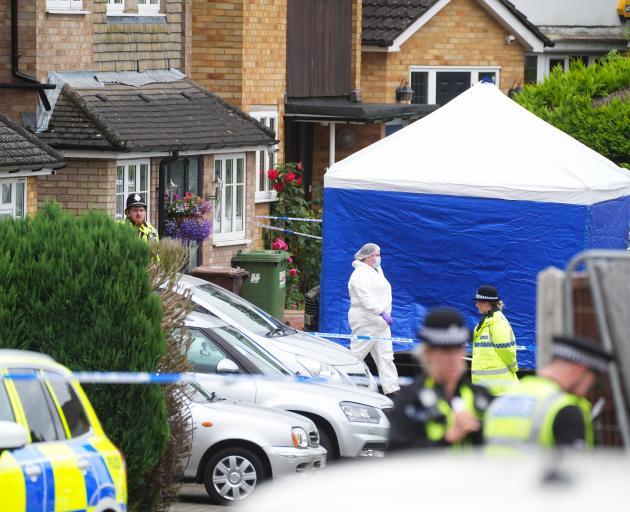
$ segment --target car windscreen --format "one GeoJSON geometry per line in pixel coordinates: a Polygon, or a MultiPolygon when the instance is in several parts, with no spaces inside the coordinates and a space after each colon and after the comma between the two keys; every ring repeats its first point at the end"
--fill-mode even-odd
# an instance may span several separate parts
{"type": "Polygon", "coordinates": [[[231,320],[234,324],[254,333],[264,335],[271,333],[275,335],[282,335],[286,334],[283,324],[257,307],[235,295],[223,291],[218,287],[211,284],[202,284],[204,285],[195,286],[193,290],[195,294],[200,294],[200,298],[207,302],[213,307],[220,311],[231,320]]]}
{"type": "Polygon", "coordinates": [[[250,339],[231,326],[225,326],[210,329],[217,335],[259,368],[263,374],[275,376],[286,375],[290,375],[289,371],[285,369],[282,365],[263,349],[250,339]]]}

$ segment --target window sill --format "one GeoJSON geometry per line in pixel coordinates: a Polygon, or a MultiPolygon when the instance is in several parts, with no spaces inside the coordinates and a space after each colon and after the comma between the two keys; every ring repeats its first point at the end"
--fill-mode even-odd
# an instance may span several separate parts
{"type": "Polygon", "coordinates": [[[90,11],[81,10],[61,9],[47,9],[46,12],[47,14],[58,15],[85,15],[90,14],[90,11]]]}
{"type": "Polygon", "coordinates": [[[135,13],[115,12],[108,12],[106,17],[166,17],[166,14],[161,13],[157,12],[139,12],[135,13]]]}
{"type": "Polygon", "coordinates": [[[130,24],[166,24],[166,15],[158,13],[151,14],[147,13],[111,13],[107,15],[107,23],[130,24]]]}
{"type": "Polygon", "coordinates": [[[248,245],[252,242],[251,241],[250,239],[241,239],[237,240],[213,240],[212,245],[215,247],[222,247],[240,245],[248,245]]]}
{"type": "Polygon", "coordinates": [[[277,197],[260,196],[262,197],[256,197],[255,199],[255,203],[266,203],[278,201],[278,197],[276,196],[277,197]]]}

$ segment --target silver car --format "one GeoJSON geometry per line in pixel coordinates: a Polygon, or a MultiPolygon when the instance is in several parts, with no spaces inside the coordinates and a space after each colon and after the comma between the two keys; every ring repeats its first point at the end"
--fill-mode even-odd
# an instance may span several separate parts
{"type": "Polygon", "coordinates": [[[384,453],[389,427],[389,423],[386,414],[393,406],[392,401],[383,395],[358,387],[310,382],[306,383],[296,382],[296,376],[241,331],[212,316],[193,312],[187,319],[187,324],[193,334],[193,341],[188,355],[199,383],[208,391],[214,391],[227,398],[295,412],[311,419],[317,427],[320,435],[320,444],[328,450],[328,460],[340,457],[378,456],[384,453]]]}
{"type": "Polygon", "coordinates": [[[319,436],[315,424],[305,417],[279,410],[248,404],[243,404],[218,398],[214,393],[209,394],[196,384],[186,386],[184,402],[189,409],[192,426],[192,449],[186,463],[184,475],[185,480],[203,483],[212,502],[224,505],[243,500],[250,495],[261,482],[284,475],[316,471],[324,467],[326,462],[326,450],[319,445],[319,436]]]}
{"type": "Polygon", "coordinates": [[[332,341],[310,335],[289,327],[246,300],[212,283],[187,275],[181,275],[179,282],[181,291],[189,289],[198,311],[213,315],[240,330],[254,340],[295,374],[326,378],[334,382],[366,387],[377,392],[377,384],[366,364],[347,349],[332,341]]]}

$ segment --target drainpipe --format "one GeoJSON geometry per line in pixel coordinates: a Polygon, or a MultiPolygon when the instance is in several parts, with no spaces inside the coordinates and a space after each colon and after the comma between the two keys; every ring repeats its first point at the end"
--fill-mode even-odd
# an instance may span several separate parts
{"type": "Polygon", "coordinates": [[[19,71],[19,55],[18,32],[18,0],[11,0],[11,40],[12,62],[12,73],[14,77],[28,83],[24,84],[0,84],[1,85],[14,85],[8,88],[25,89],[36,89],[46,111],[51,111],[51,106],[43,89],[56,89],[56,84],[43,84],[36,79],[19,71]]]}

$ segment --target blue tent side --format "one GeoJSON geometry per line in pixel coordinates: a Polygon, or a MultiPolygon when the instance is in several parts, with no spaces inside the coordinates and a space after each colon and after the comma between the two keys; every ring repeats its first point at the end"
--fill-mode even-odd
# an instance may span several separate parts
{"type": "Polygon", "coordinates": [[[597,209],[587,206],[422,194],[326,188],[324,192],[324,231],[320,321],[320,329],[327,332],[348,333],[347,313],[349,306],[347,286],[354,252],[367,241],[381,245],[383,271],[393,286],[394,306],[393,336],[414,337],[421,309],[444,305],[455,307],[467,317],[472,328],[479,317],[474,306],[475,289],[482,283],[498,286],[506,307],[504,311],[514,329],[518,344],[526,349],[519,351],[519,361],[522,367],[535,367],[535,305],[537,272],[549,266],[563,267],[574,254],[601,241],[607,232],[605,219],[607,205],[597,209]]]}

